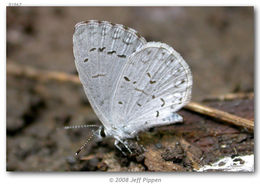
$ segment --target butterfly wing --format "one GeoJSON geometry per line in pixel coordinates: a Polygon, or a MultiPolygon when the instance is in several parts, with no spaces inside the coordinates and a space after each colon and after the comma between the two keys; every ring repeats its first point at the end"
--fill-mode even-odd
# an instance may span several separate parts
{"type": "Polygon", "coordinates": [[[105,126],[109,127],[111,120],[111,106],[112,96],[121,71],[126,62],[128,56],[130,55],[146,43],[145,39],[140,36],[136,31],[118,24],[114,24],[104,21],[96,21],[93,20],[79,23],[75,26],[75,31],[73,37],[73,49],[76,67],[79,74],[79,77],[89,101],[98,117],[105,126]]]}
{"type": "Polygon", "coordinates": [[[162,124],[168,124],[180,121],[182,121],[182,117],[175,112],[189,102],[191,98],[192,80],[191,72],[187,64],[179,54],[172,48],[166,44],[155,42],[149,42],[129,57],[129,60],[122,70],[122,73],[119,79],[114,96],[113,108],[114,120],[117,120],[117,123],[123,125],[121,128],[125,128],[129,132],[137,132],[141,130],[162,124]]]}

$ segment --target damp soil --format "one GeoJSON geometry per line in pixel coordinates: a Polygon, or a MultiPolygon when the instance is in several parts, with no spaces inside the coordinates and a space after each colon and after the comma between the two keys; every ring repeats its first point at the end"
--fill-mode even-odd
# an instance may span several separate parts
{"type": "MultiPolygon", "coordinates": [[[[81,86],[70,83],[50,81],[41,83],[22,76],[15,76],[7,73],[7,101],[6,105],[7,115],[6,133],[7,143],[7,159],[6,170],[11,171],[130,171],[134,172],[143,171],[191,171],[203,165],[212,163],[224,156],[230,156],[234,157],[254,153],[254,135],[242,128],[235,127],[186,110],[179,111],[185,122],[153,129],[139,134],[139,139],[133,139],[129,141],[132,153],[125,156],[113,145],[113,138],[98,142],[93,139],[77,157],[73,155],[92,133],[89,129],[64,130],[63,126],[81,124],[101,124],[90,106],[81,86]]],[[[149,41],[161,41],[173,46],[184,58],[191,67],[194,81],[192,99],[197,102],[207,96],[235,92],[252,92],[254,87],[254,11],[252,7],[242,8],[221,7],[217,8],[165,7],[143,8],[126,7],[112,8],[95,7],[89,8],[43,7],[39,8],[31,7],[7,7],[7,62],[30,66],[34,68],[76,74],[72,50],[72,41],[73,27],[77,22],[90,19],[105,20],[126,25],[135,29],[149,41]]],[[[213,101],[203,103],[208,105],[248,119],[254,120],[254,99],[239,99],[230,101],[213,101]]]]}

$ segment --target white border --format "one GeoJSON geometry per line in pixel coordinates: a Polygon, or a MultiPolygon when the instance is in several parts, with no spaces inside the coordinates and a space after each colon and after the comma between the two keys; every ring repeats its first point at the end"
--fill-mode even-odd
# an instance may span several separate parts
{"type": "MultiPolygon", "coordinates": [[[[0,97],[1,98],[0,103],[1,115],[0,119],[1,144],[0,154],[1,160],[1,170],[0,179],[1,185],[6,185],[10,186],[14,185],[25,186],[35,185],[40,186],[45,186],[49,184],[54,185],[70,186],[77,185],[83,186],[88,185],[96,185],[101,183],[109,185],[118,185],[118,184],[109,182],[109,177],[123,177],[130,174],[124,173],[105,174],[103,173],[90,173],[86,172],[80,173],[12,173],[6,172],[6,101],[6,24],[6,7],[10,3],[22,3],[22,6],[102,6],[106,5],[111,6],[190,6],[255,6],[255,25],[256,23],[255,32],[256,36],[255,65],[257,69],[255,72],[255,82],[259,82],[259,77],[256,72],[259,72],[259,65],[257,65],[257,44],[259,40],[257,36],[259,28],[258,17],[257,11],[259,7],[259,1],[254,0],[250,1],[240,0],[230,0],[228,1],[224,0],[212,1],[204,0],[196,1],[196,5],[193,1],[176,0],[178,1],[158,0],[147,0],[149,1],[141,0],[109,0],[111,1],[97,0],[91,1],[75,0],[67,2],[59,0],[54,1],[52,0],[39,1],[29,0],[6,1],[2,0],[0,4],[0,25],[1,43],[0,82],[1,86],[0,97]]],[[[162,180],[161,185],[171,184],[172,185],[191,185],[193,186],[198,185],[202,186],[215,185],[232,185],[236,186],[255,185],[258,180],[259,173],[253,174],[229,174],[225,173],[221,174],[208,174],[204,173],[200,174],[196,173],[196,174],[169,173],[165,174],[159,173],[136,173],[129,176],[135,176],[161,178],[162,180]]],[[[256,125],[258,124],[257,119],[257,115],[259,115],[259,110],[256,108],[257,113],[255,114],[256,118],[256,125]]],[[[255,96],[259,92],[255,83],[255,89],[256,87],[255,96]]],[[[258,162],[256,159],[256,167],[255,171],[257,172],[258,162]]],[[[256,150],[259,145],[256,139],[256,150]]],[[[129,185],[129,183],[119,185],[129,185]]],[[[259,134],[257,129],[256,134],[259,134]]],[[[256,98],[257,104],[258,106],[258,101],[256,98]]],[[[259,138],[255,135],[257,140],[259,138]]],[[[258,155],[256,151],[256,158],[258,155]]]]}

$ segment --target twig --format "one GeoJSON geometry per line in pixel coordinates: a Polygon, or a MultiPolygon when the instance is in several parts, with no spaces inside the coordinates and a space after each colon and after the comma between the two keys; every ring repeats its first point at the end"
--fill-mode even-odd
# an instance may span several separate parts
{"type": "Polygon", "coordinates": [[[69,82],[77,84],[80,84],[80,80],[79,80],[78,76],[65,73],[61,72],[52,72],[45,70],[40,70],[30,67],[22,65],[20,65],[8,62],[7,65],[7,74],[10,74],[18,76],[23,76],[43,82],[55,80],[61,82],[69,82]]]}
{"type": "Polygon", "coordinates": [[[243,93],[245,92],[242,92],[238,93],[231,93],[220,95],[215,96],[211,96],[207,97],[202,100],[203,101],[207,102],[208,101],[227,101],[237,99],[252,99],[254,98],[254,94],[253,92],[243,93]]]}
{"type": "Polygon", "coordinates": [[[222,121],[238,126],[247,128],[249,131],[253,131],[254,129],[254,121],[249,120],[235,115],[230,114],[226,112],[216,109],[193,102],[191,102],[185,106],[185,110],[186,109],[202,114],[209,116],[222,121]]]}
{"type": "Polygon", "coordinates": [[[96,155],[90,154],[92,155],[85,156],[80,158],[80,160],[88,160],[92,159],[96,157],[96,155]]]}
{"type": "Polygon", "coordinates": [[[89,160],[95,158],[101,158],[104,156],[102,154],[98,153],[94,154],[92,154],[85,156],[81,157],[80,160],[86,160],[84,161],[89,160]]]}

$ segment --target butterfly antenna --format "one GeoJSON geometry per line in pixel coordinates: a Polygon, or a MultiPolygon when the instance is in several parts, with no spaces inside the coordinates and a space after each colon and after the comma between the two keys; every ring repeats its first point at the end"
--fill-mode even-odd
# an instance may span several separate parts
{"type": "Polygon", "coordinates": [[[72,129],[88,128],[97,127],[97,128],[101,126],[98,125],[74,125],[70,126],[65,126],[64,128],[65,130],[72,129]]]}
{"type": "Polygon", "coordinates": [[[92,134],[91,135],[81,147],[76,151],[75,156],[79,156],[78,155],[86,146],[93,137],[94,136],[94,132],[92,129],[92,134]]]}

